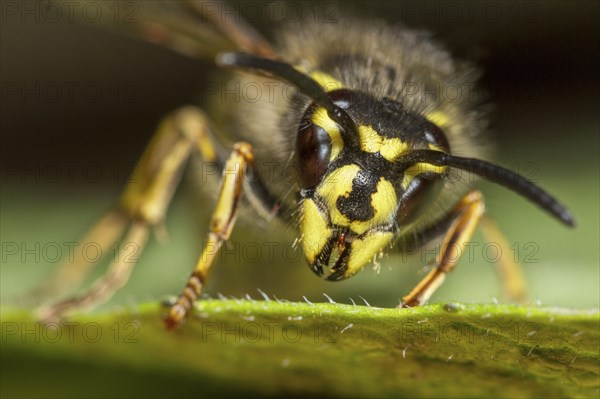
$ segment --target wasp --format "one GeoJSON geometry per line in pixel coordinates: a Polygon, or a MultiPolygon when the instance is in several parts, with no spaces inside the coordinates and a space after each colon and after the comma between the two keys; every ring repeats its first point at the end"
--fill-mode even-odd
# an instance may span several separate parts
{"type": "MultiPolygon", "coordinates": [[[[212,1],[175,3],[145,2],[146,16],[135,28],[138,36],[188,55],[213,56],[217,66],[234,72],[232,79],[238,82],[283,82],[287,88],[253,102],[233,102],[225,106],[219,128],[209,113],[191,104],[165,117],[137,165],[134,178],[126,186],[118,203],[89,230],[84,240],[97,242],[104,247],[116,240],[144,247],[152,229],[159,232],[188,160],[198,160],[219,170],[220,181],[207,182],[205,189],[216,194],[211,220],[198,260],[182,290],[164,317],[167,328],[177,328],[186,318],[205,287],[219,250],[231,235],[241,209],[252,218],[269,222],[279,220],[295,232],[299,246],[311,271],[331,282],[349,278],[387,252],[406,250],[406,243],[420,246],[437,239],[442,241],[436,263],[413,290],[403,297],[400,308],[424,305],[458,263],[458,248],[468,242],[479,225],[498,237],[496,227],[485,215],[484,197],[464,176],[477,176],[505,187],[531,201],[567,226],[576,225],[569,211],[551,195],[521,175],[485,160],[485,114],[470,96],[449,103],[429,94],[432,86],[437,92],[448,86],[465,84],[477,79],[472,66],[455,60],[448,52],[422,32],[355,19],[342,19],[333,25],[313,21],[280,30],[278,45],[272,44],[224,4],[212,1]],[[274,165],[278,172],[295,169],[294,179],[267,178],[267,169],[274,165]]],[[[134,265],[117,258],[105,274],[84,294],[41,307],[42,319],[58,318],[70,310],[103,302],[126,283],[134,265]]],[[[80,282],[89,269],[77,260],[63,267],[42,289],[45,293],[80,282]]],[[[520,298],[525,290],[516,265],[507,265],[505,286],[512,298],[520,298]]]]}

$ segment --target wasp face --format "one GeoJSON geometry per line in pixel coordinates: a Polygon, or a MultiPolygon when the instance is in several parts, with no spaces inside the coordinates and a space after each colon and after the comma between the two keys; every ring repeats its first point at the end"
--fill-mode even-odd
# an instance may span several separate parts
{"type": "Polygon", "coordinates": [[[405,111],[400,103],[390,99],[377,100],[365,94],[341,89],[328,93],[336,104],[347,112],[357,127],[356,132],[346,132],[329,117],[325,109],[314,105],[308,108],[302,121],[297,139],[297,153],[299,158],[302,202],[302,214],[301,225],[303,250],[311,269],[320,276],[324,276],[323,267],[328,265],[332,271],[325,278],[329,280],[340,280],[352,276],[389,246],[398,228],[409,223],[422,208],[436,188],[440,188],[440,177],[445,168],[428,164],[403,162],[412,150],[433,148],[444,151],[449,151],[447,140],[439,128],[420,115],[405,111]]]}

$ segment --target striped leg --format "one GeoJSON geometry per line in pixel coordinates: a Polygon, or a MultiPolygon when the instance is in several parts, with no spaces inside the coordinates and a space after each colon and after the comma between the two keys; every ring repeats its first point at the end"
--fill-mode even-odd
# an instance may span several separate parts
{"type": "Polygon", "coordinates": [[[191,274],[185,287],[175,303],[165,317],[165,323],[168,329],[175,329],[180,325],[192,307],[194,302],[199,296],[208,276],[217,254],[224,241],[228,239],[236,219],[243,187],[243,181],[248,168],[254,168],[254,159],[251,144],[243,143],[237,143],[224,168],[221,183],[220,191],[217,204],[212,216],[208,237],[194,270],[191,274]]]}
{"type": "MultiPolygon", "coordinates": [[[[134,173],[124,191],[116,211],[110,212],[97,223],[83,240],[98,242],[104,254],[113,241],[120,239],[127,226],[131,224],[122,247],[134,244],[137,254],[141,252],[147,240],[147,233],[150,228],[160,228],[163,224],[169,204],[182,175],[183,168],[192,151],[198,151],[207,162],[219,163],[217,151],[208,128],[208,122],[203,113],[195,108],[186,106],[164,120],[136,166],[134,173]]],[[[89,307],[109,299],[118,288],[125,284],[137,260],[124,258],[113,261],[106,275],[95,283],[90,290],[80,296],[42,307],[39,311],[41,318],[46,320],[59,318],[67,311],[84,306],[89,307]]],[[[43,285],[39,292],[46,296],[70,289],[72,284],[79,284],[91,268],[91,265],[76,258],[74,262],[66,262],[60,267],[56,276],[43,285]]]]}
{"type": "Polygon", "coordinates": [[[463,246],[472,236],[484,212],[484,201],[481,193],[477,191],[471,191],[464,196],[455,206],[450,212],[450,215],[456,215],[450,220],[453,220],[442,242],[440,253],[439,263],[408,295],[404,297],[400,307],[412,307],[424,304],[444,281],[446,274],[452,271],[458,261],[458,255],[463,246]]]}

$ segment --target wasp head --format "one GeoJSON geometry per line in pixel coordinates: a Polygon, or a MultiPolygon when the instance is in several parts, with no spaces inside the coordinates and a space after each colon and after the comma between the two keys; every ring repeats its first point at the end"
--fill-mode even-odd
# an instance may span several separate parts
{"type": "Polygon", "coordinates": [[[325,277],[329,280],[340,280],[352,276],[391,245],[393,238],[399,227],[411,222],[430,201],[438,189],[446,167],[423,163],[405,162],[415,149],[449,150],[446,138],[440,129],[421,115],[404,110],[401,103],[390,99],[376,99],[365,94],[345,89],[340,89],[328,93],[333,102],[347,113],[354,125],[350,130],[332,119],[324,108],[316,104],[309,106],[301,122],[296,145],[300,174],[302,205],[301,229],[303,250],[311,269],[320,276],[324,276],[323,267],[329,267],[332,272],[325,277]]]}

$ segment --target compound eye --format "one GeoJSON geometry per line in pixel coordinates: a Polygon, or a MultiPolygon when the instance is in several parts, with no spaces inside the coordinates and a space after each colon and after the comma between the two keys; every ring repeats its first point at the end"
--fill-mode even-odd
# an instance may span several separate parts
{"type": "Polygon", "coordinates": [[[435,145],[441,149],[446,152],[450,152],[449,144],[446,136],[442,129],[434,123],[430,122],[429,121],[425,129],[425,137],[428,143],[435,145]]]}
{"type": "Polygon", "coordinates": [[[296,145],[300,169],[300,182],[303,189],[314,189],[317,185],[325,173],[329,163],[332,147],[332,142],[330,137],[326,130],[310,121],[311,109],[309,111],[302,122],[298,133],[296,145]]]}

